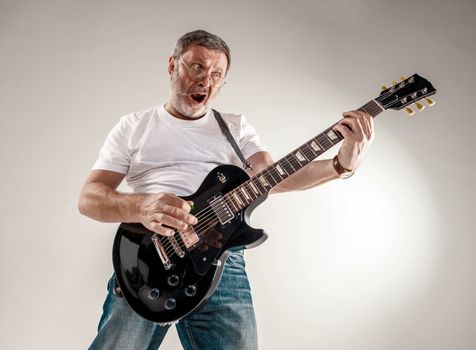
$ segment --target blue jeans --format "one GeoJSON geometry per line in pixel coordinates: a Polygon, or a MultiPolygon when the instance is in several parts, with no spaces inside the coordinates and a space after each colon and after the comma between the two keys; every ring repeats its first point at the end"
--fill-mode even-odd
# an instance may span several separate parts
{"type": "MultiPolygon", "coordinates": [[[[243,251],[232,253],[226,262],[220,282],[212,296],[196,311],[179,321],[176,326],[179,337],[183,347],[187,350],[205,349],[210,350],[253,350],[258,348],[255,316],[252,303],[250,288],[245,268],[243,251]]],[[[93,350],[102,349],[114,349],[149,350],[158,349],[170,326],[161,326],[145,319],[135,313],[123,298],[113,294],[114,275],[108,283],[108,294],[103,307],[103,313],[98,328],[98,333],[89,349],[93,350]]]]}

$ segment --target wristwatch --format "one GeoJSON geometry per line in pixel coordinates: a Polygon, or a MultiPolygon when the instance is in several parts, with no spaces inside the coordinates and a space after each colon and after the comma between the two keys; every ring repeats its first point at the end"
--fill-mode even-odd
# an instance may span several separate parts
{"type": "Polygon", "coordinates": [[[338,159],[337,154],[333,159],[333,166],[337,173],[340,178],[345,179],[351,177],[354,173],[354,171],[344,168],[340,163],[338,159]]]}

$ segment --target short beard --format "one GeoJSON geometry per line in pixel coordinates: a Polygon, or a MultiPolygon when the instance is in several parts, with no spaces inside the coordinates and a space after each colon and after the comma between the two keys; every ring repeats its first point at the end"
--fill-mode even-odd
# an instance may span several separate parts
{"type": "Polygon", "coordinates": [[[203,116],[207,112],[208,108],[208,104],[204,104],[195,108],[189,105],[186,101],[188,97],[188,93],[182,88],[178,75],[178,71],[176,70],[172,73],[171,88],[171,95],[169,101],[172,106],[183,116],[192,119],[197,119],[203,116]]]}

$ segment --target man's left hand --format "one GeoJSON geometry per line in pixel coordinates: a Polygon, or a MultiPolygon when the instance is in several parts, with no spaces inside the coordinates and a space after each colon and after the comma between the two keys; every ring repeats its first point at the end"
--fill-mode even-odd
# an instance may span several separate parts
{"type": "Polygon", "coordinates": [[[368,113],[361,111],[351,111],[343,113],[344,118],[333,129],[338,132],[344,137],[344,141],[338,153],[338,158],[339,162],[345,169],[354,171],[359,167],[365,156],[374,138],[373,118],[368,113]]]}

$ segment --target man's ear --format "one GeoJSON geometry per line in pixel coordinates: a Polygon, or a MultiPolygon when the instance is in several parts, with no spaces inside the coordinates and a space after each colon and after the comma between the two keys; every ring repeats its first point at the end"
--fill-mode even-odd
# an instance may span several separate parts
{"type": "Polygon", "coordinates": [[[170,78],[171,78],[174,72],[175,68],[175,61],[173,57],[174,56],[170,56],[169,58],[168,65],[168,70],[170,78]]]}

